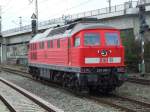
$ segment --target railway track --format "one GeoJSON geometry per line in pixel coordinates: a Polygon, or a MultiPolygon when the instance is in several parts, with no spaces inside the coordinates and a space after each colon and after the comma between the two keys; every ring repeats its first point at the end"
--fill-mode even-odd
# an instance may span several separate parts
{"type": "MultiPolygon", "coordinates": [[[[84,98],[89,99],[97,103],[110,105],[111,106],[124,111],[129,112],[150,112],[150,103],[138,101],[138,100],[131,99],[123,96],[112,95],[106,96],[101,96],[103,97],[93,95],[89,95],[85,97],[81,97],[84,98]]],[[[19,74],[23,75],[23,76],[28,78],[32,78],[28,73],[21,71],[11,69],[11,70],[8,68],[4,68],[3,66],[3,70],[5,70],[5,71],[17,74],[19,74]]]]}
{"type": "Polygon", "coordinates": [[[98,102],[99,102],[110,105],[111,106],[127,112],[150,112],[150,104],[148,103],[143,102],[132,99],[127,98],[127,97],[122,96],[110,95],[112,96],[100,97],[102,98],[98,97],[92,96],[90,98],[98,102]]]}
{"type": "Polygon", "coordinates": [[[0,112],[11,112],[11,108],[8,108],[11,106],[7,106],[10,104],[7,104],[6,100],[5,102],[4,99],[2,99],[1,95],[0,97],[0,112]]]}
{"type": "Polygon", "coordinates": [[[60,109],[59,109],[51,104],[36,96],[23,89],[16,85],[10,82],[9,82],[2,78],[0,78],[0,98],[5,104],[9,109],[12,112],[23,112],[21,111],[26,112],[64,112],[60,109]]]}
{"type": "Polygon", "coordinates": [[[144,85],[150,85],[150,80],[142,79],[129,77],[127,81],[130,82],[144,85]]]}

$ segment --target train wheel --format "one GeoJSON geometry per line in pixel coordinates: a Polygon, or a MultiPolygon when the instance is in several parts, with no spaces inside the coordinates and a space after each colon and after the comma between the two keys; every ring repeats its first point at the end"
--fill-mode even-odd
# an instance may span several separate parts
{"type": "Polygon", "coordinates": [[[38,80],[38,76],[35,76],[35,79],[38,80]]]}
{"type": "Polygon", "coordinates": [[[78,79],[76,77],[74,80],[74,89],[76,92],[80,92],[81,90],[80,84],[78,79]]]}
{"type": "Polygon", "coordinates": [[[103,82],[103,84],[98,86],[98,88],[97,89],[100,94],[108,94],[112,92],[114,89],[115,91],[116,86],[114,85],[109,84],[109,82],[103,82]]]}
{"type": "Polygon", "coordinates": [[[75,76],[72,74],[70,74],[69,77],[69,88],[72,90],[74,90],[75,86],[75,81],[74,83],[75,79],[75,76]]]}
{"type": "Polygon", "coordinates": [[[68,79],[66,74],[64,74],[63,77],[62,85],[65,89],[68,85],[68,79]]]}
{"type": "Polygon", "coordinates": [[[42,81],[44,80],[43,77],[38,78],[42,81]]]}

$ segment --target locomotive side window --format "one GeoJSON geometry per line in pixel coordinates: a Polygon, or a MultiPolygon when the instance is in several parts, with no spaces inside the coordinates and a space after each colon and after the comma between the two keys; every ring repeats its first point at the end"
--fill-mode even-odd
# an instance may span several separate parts
{"type": "Polygon", "coordinates": [[[60,39],[58,39],[57,42],[57,48],[60,48],[60,39]]]}
{"type": "Polygon", "coordinates": [[[119,45],[120,44],[119,41],[119,37],[117,33],[106,33],[105,36],[106,41],[106,45],[119,45]]]}
{"type": "Polygon", "coordinates": [[[39,48],[42,49],[44,49],[44,42],[40,42],[39,44],[39,48]]]}
{"type": "Polygon", "coordinates": [[[32,44],[28,45],[30,46],[30,50],[32,50],[32,44]]]}
{"type": "Polygon", "coordinates": [[[34,42],[32,45],[32,50],[34,50],[34,42]]]}
{"type": "Polygon", "coordinates": [[[80,46],[80,38],[78,37],[76,37],[74,43],[75,48],[76,47],[80,46]]]}
{"type": "Polygon", "coordinates": [[[37,48],[37,46],[35,42],[35,51],[37,48]]]}
{"type": "Polygon", "coordinates": [[[33,44],[31,44],[31,50],[33,50],[33,44]]]}
{"type": "Polygon", "coordinates": [[[50,42],[52,41],[48,40],[47,43],[47,47],[50,48],[51,47],[50,44],[51,46],[50,42]]]}
{"type": "Polygon", "coordinates": [[[51,40],[51,48],[53,48],[53,40],[51,40]]]}
{"type": "Polygon", "coordinates": [[[42,50],[44,47],[44,42],[42,42],[42,50]]]}
{"type": "Polygon", "coordinates": [[[39,49],[41,49],[41,42],[39,42],[39,49]]]}
{"type": "Polygon", "coordinates": [[[38,46],[40,50],[41,48],[41,42],[37,43],[40,44],[38,46]]]}
{"type": "Polygon", "coordinates": [[[33,46],[33,50],[36,50],[36,44],[34,42],[33,46]]]}
{"type": "Polygon", "coordinates": [[[91,45],[92,46],[96,45],[100,45],[100,35],[97,33],[85,33],[84,36],[84,45],[86,46],[91,45]]]}
{"type": "Polygon", "coordinates": [[[33,50],[33,44],[31,44],[31,50],[33,50]]]}
{"type": "Polygon", "coordinates": [[[35,50],[35,44],[33,42],[33,50],[35,50]]]}

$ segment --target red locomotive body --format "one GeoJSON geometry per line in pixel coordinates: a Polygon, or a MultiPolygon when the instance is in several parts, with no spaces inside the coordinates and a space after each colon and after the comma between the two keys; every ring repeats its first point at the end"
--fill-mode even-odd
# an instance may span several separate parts
{"type": "Polygon", "coordinates": [[[124,48],[121,41],[120,36],[120,31],[114,28],[110,27],[94,22],[81,21],[58,27],[50,29],[41,34],[36,35],[30,42],[29,53],[28,57],[29,61],[29,68],[30,72],[34,77],[47,79],[62,83],[65,86],[70,87],[74,89],[81,90],[97,89],[101,92],[109,92],[113,90],[118,86],[120,86],[123,82],[125,74],[124,55],[124,48]]]}

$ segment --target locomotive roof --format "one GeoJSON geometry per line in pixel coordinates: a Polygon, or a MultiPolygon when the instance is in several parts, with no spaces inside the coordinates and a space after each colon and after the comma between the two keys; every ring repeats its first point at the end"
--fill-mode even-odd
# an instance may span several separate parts
{"type": "Polygon", "coordinates": [[[51,28],[47,30],[43,33],[38,34],[32,38],[32,41],[31,39],[30,43],[39,41],[48,40],[61,38],[70,37],[76,33],[82,30],[91,29],[98,29],[96,28],[103,29],[116,29],[116,28],[109,26],[96,22],[77,22],[75,23],[71,23],[73,24],[66,25],[59,27],[51,28]]]}

